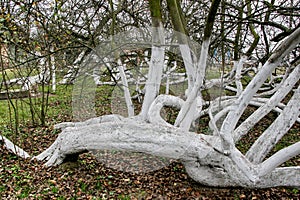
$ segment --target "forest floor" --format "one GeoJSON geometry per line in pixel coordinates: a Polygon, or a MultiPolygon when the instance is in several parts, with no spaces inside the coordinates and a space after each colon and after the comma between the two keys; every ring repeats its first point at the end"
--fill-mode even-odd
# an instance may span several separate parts
{"type": "MultiPolygon", "coordinates": [[[[184,168],[180,163],[175,161],[169,165],[158,170],[142,174],[138,174],[121,171],[107,167],[97,159],[91,153],[82,154],[76,163],[69,162],[57,167],[53,167],[47,168],[42,166],[40,162],[20,159],[2,147],[0,149],[0,183],[0,198],[3,199],[101,199],[118,199],[122,200],[129,199],[254,199],[299,199],[300,195],[298,189],[286,188],[252,189],[236,188],[216,188],[204,186],[192,180],[185,172],[184,168]]],[[[42,143],[44,147],[50,144],[56,137],[49,132],[50,136],[46,135],[42,136],[35,135],[33,141],[28,139],[26,144],[37,146],[42,143]]]]}
{"type": "MultiPolygon", "coordinates": [[[[128,159],[125,154],[117,152],[105,155],[110,157],[111,161],[109,165],[91,153],[81,154],[77,162],[68,162],[56,167],[43,167],[42,162],[21,159],[10,153],[0,143],[0,199],[108,199],[118,199],[122,200],[137,199],[253,199],[300,199],[300,193],[298,189],[281,187],[264,189],[226,188],[217,188],[204,186],[192,180],[186,173],[182,164],[177,161],[173,161],[169,164],[154,171],[136,173],[124,170],[126,164],[125,161],[134,162],[128,159]],[[122,162],[122,155],[124,158],[122,162]]],[[[59,132],[53,130],[53,126],[49,126],[43,127],[20,126],[19,134],[10,138],[31,155],[36,155],[49,147],[56,138],[59,132]]],[[[262,128],[256,128],[249,137],[245,137],[239,145],[241,152],[245,151],[254,140],[257,135],[263,131],[275,116],[269,115],[262,120],[257,126],[262,128]]],[[[290,143],[299,141],[300,125],[296,123],[287,138],[283,139],[281,143],[276,151],[290,143]]],[[[284,165],[296,165],[300,166],[300,159],[299,156],[284,165]]],[[[62,104],[65,99],[61,99],[51,103],[50,106],[57,107],[62,104]]],[[[57,117],[60,117],[60,121],[68,121],[68,116],[62,116],[64,112],[59,112],[57,117]]],[[[105,101],[102,101],[100,111],[107,111],[105,101]]],[[[203,125],[200,132],[204,132],[207,126],[204,118],[203,125]]],[[[56,117],[47,119],[50,121],[56,117]]],[[[147,164],[151,167],[153,163],[147,164]]]]}

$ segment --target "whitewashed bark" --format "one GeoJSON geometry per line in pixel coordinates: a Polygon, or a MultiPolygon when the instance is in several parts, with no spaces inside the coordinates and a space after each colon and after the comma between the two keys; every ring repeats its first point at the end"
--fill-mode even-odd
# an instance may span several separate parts
{"type": "Polygon", "coordinates": [[[165,87],[166,85],[165,94],[168,95],[169,93],[171,81],[170,83],[170,77],[172,73],[173,72],[175,71],[177,66],[177,62],[175,60],[174,64],[175,65],[171,68],[168,67],[166,63],[165,65],[165,69],[166,67],[165,74],[166,82],[165,87]]]}
{"type": "Polygon", "coordinates": [[[239,63],[235,62],[236,67],[235,80],[235,81],[237,89],[237,96],[238,96],[242,93],[243,89],[243,86],[241,82],[242,75],[242,71],[243,65],[247,58],[248,57],[243,56],[238,62],[239,63]]]}
{"type": "Polygon", "coordinates": [[[128,116],[129,117],[135,116],[134,115],[134,106],[131,99],[131,94],[130,94],[128,82],[126,76],[123,65],[122,64],[120,59],[118,59],[118,67],[122,83],[122,86],[124,93],[125,100],[127,108],[128,116]]]}
{"type": "Polygon", "coordinates": [[[275,51],[268,60],[257,74],[251,81],[239,97],[236,102],[232,110],[228,114],[221,127],[220,136],[222,137],[223,147],[227,154],[228,153],[235,148],[232,134],[237,123],[242,114],[251,100],[254,95],[274,69],[278,66],[283,57],[300,43],[300,28],[299,28],[294,32],[287,38],[277,47],[275,51]]]}
{"type": "MultiPolygon", "coordinates": [[[[277,152],[269,158],[263,162],[259,165],[260,171],[260,176],[263,176],[269,173],[277,167],[285,162],[298,155],[300,155],[300,142],[298,142],[285,148],[277,152]]],[[[299,168],[300,170],[300,167],[299,168]]]]}
{"type": "Polygon", "coordinates": [[[102,149],[135,151],[181,160],[185,166],[187,173],[195,180],[205,185],[226,187],[231,186],[253,187],[260,188],[278,186],[287,186],[300,187],[299,179],[299,175],[294,172],[299,171],[299,168],[277,168],[266,174],[261,172],[260,165],[254,165],[249,162],[246,157],[236,150],[229,156],[223,154],[219,137],[205,135],[188,132],[178,128],[147,123],[136,117],[132,118],[122,118],[116,116],[117,121],[109,121],[98,123],[99,119],[93,120],[93,123],[84,123],[77,126],[65,128],[55,141],[50,147],[35,158],[39,160],[46,160],[45,166],[57,165],[61,163],[70,155],[93,150],[102,149]],[[288,180],[289,176],[288,172],[292,174],[296,177],[288,180]],[[274,178],[274,175],[279,176],[281,179],[274,178]]]}
{"type": "Polygon", "coordinates": [[[167,70],[166,75],[166,85],[165,94],[168,95],[170,90],[170,74],[167,70]]]}
{"type": "Polygon", "coordinates": [[[40,72],[38,76],[39,83],[47,82],[47,80],[50,80],[50,71],[48,67],[50,66],[46,63],[46,60],[44,56],[43,58],[42,55],[40,52],[37,52],[37,55],[42,57],[40,60],[39,63],[39,68],[40,72]]]}
{"type": "MultiPolygon", "coordinates": [[[[139,103],[143,102],[141,101],[141,97],[142,91],[140,87],[141,85],[141,78],[139,74],[138,73],[137,79],[135,83],[136,87],[135,88],[136,93],[137,91],[137,96],[136,94],[139,103]]],[[[134,98],[133,96],[132,98],[134,98]]]]}
{"type": "Polygon", "coordinates": [[[193,121],[194,117],[197,113],[197,107],[199,106],[196,101],[196,99],[200,96],[201,96],[200,90],[203,85],[203,81],[204,79],[208,53],[209,46],[210,40],[208,39],[204,41],[203,40],[201,51],[201,53],[196,72],[196,80],[193,87],[188,96],[179,113],[177,117],[174,125],[182,128],[185,130],[189,130],[193,121]]]}
{"type": "Polygon", "coordinates": [[[224,154],[218,150],[207,156],[206,159],[200,160],[196,163],[190,162],[192,163],[187,162],[185,165],[187,173],[195,180],[201,183],[206,185],[217,186],[224,186],[229,185],[234,186],[253,187],[255,184],[255,187],[262,187],[264,186],[259,186],[260,178],[258,175],[256,166],[251,164],[240,152],[236,151],[230,156],[224,154]]]}
{"type": "Polygon", "coordinates": [[[282,186],[299,188],[300,172],[300,167],[291,167],[277,168],[270,173],[262,177],[254,183],[255,182],[249,182],[245,181],[239,177],[240,174],[236,168],[232,168],[238,172],[230,179],[228,178],[225,170],[219,165],[219,161],[217,160],[215,165],[207,166],[196,165],[193,163],[190,165],[185,164],[187,173],[196,181],[204,185],[219,187],[226,187],[226,185],[247,187],[248,188],[263,188],[278,187],[282,186]],[[203,171],[200,174],[199,171],[203,171]]]}
{"type": "MultiPolygon", "coordinates": [[[[282,163],[299,154],[300,148],[299,142],[283,149],[264,161],[263,160],[269,151],[288,130],[299,117],[300,111],[300,85],[287,105],[283,105],[278,99],[280,95],[275,92],[275,106],[267,108],[268,112],[277,109],[280,114],[273,123],[259,138],[244,156],[235,146],[235,127],[243,112],[248,105],[262,106],[269,101],[264,98],[255,97],[256,93],[276,66],[286,54],[300,42],[300,28],[282,42],[275,52],[243,91],[239,88],[241,92],[240,96],[228,97],[221,97],[213,101],[210,108],[204,111],[201,106],[206,103],[202,100],[200,93],[204,78],[209,41],[203,41],[202,50],[196,74],[196,79],[192,89],[186,101],[169,95],[157,95],[162,76],[161,72],[163,68],[163,56],[157,54],[164,48],[154,45],[151,59],[145,98],[142,109],[142,114],[136,117],[124,118],[114,115],[91,119],[84,122],[72,123],[63,123],[55,127],[63,129],[55,142],[47,149],[35,158],[39,160],[46,160],[45,166],[59,165],[70,155],[101,149],[133,151],[141,152],[180,160],[185,166],[187,172],[194,180],[206,185],[223,187],[236,186],[259,188],[281,186],[300,187],[300,167],[278,167],[282,163]],[[206,111],[211,117],[211,127],[216,132],[212,135],[197,134],[188,131],[195,117],[206,111]],[[174,126],[164,121],[160,115],[160,111],[163,106],[181,108],[174,126]],[[215,124],[222,116],[226,116],[220,128],[215,124]],[[154,66],[159,66],[159,73],[154,70],[154,66]]],[[[294,71],[288,78],[292,85],[296,84],[298,71],[294,71]]],[[[291,89],[286,80],[282,85],[291,89]]]]}
{"type": "MultiPolygon", "coordinates": [[[[52,80],[52,91],[55,92],[56,90],[56,69],[55,62],[55,58],[53,54],[51,54],[50,57],[50,62],[51,68],[52,78],[51,76],[52,80]]],[[[54,48],[52,47],[50,48],[51,52],[54,52],[54,48]]]]}
{"type": "Polygon", "coordinates": [[[75,127],[88,126],[90,125],[103,123],[108,122],[115,122],[120,121],[123,117],[120,115],[113,114],[111,115],[105,115],[98,117],[92,118],[85,121],[79,122],[64,122],[54,125],[54,129],[58,129],[63,130],[67,128],[68,127],[75,127]]]}
{"type": "Polygon", "coordinates": [[[218,135],[218,137],[220,133],[219,132],[219,127],[217,125],[218,120],[219,120],[229,112],[231,108],[231,106],[228,106],[220,110],[217,114],[213,114],[212,111],[214,109],[208,109],[208,113],[210,118],[209,125],[210,129],[213,130],[213,135],[218,135]]]}
{"type": "MultiPolygon", "coordinates": [[[[271,90],[266,91],[255,95],[256,96],[265,96],[274,94],[281,86],[282,88],[282,85],[285,81],[288,76],[289,76],[291,70],[290,67],[290,65],[286,70],[285,74],[284,74],[280,83],[278,84],[274,84],[277,86],[271,90]]],[[[297,68],[300,66],[295,67],[297,68]]]]}
{"type": "Polygon", "coordinates": [[[144,119],[146,120],[148,116],[147,115],[151,104],[154,100],[158,94],[161,82],[162,74],[163,70],[164,62],[165,47],[160,45],[164,45],[165,41],[164,30],[162,24],[160,24],[160,27],[153,27],[153,32],[156,32],[152,35],[155,37],[159,37],[153,39],[154,45],[153,43],[152,50],[151,59],[149,65],[148,79],[147,79],[145,87],[145,95],[140,116],[144,119]]]}
{"type": "Polygon", "coordinates": [[[39,160],[48,160],[46,164],[47,166],[60,164],[66,156],[72,154],[86,150],[101,149],[108,149],[129,150],[147,153],[154,155],[158,155],[166,157],[182,159],[188,154],[205,157],[205,154],[195,151],[194,147],[198,149],[205,148],[213,148],[209,147],[200,147],[202,145],[192,141],[201,141],[205,136],[187,132],[183,135],[181,130],[179,128],[159,126],[144,122],[135,117],[136,118],[124,118],[117,121],[110,121],[80,126],[70,127],[65,128],[54,143],[45,151],[36,157],[39,160]],[[190,146],[193,147],[191,151],[186,151],[190,146]]]}
{"type": "Polygon", "coordinates": [[[61,84],[65,84],[72,83],[74,78],[76,78],[78,73],[77,70],[79,65],[83,62],[84,62],[85,57],[86,53],[86,51],[82,51],[78,56],[73,63],[73,65],[71,66],[69,66],[69,70],[68,70],[67,74],[65,74],[63,78],[59,83],[61,84]]]}
{"type": "Polygon", "coordinates": [[[155,124],[160,125],[173,127],[171,126],[174,126],[168,123],[161,117],[160,113],[161,109],[165,106],[173,107],[179,109],[180,109],[184,102],[181,98],[169,95],[159,95],[153,102],[150,107],[148,115],[149,119],[149,122],[155,124]]]}
{"type": "MultiPolygon", "coordinates": [[[[225,100],[221,102],[219,106],[217,102],[212,103],[210,107],[207,109],[202,111],[199,115],[195,120],[199,117],[205,115],[203,114],[208,114],[210,118],[209,126],[212,131],[213,129],[213,135],[219,135],[220,128],[216,125],[218,124],[222,124],[222,122],[218,122],[218,119],[219,120],[223,117],[232,109],[231,105],[234,103],[234,99],[230,99],[232,100],[225,100]]],[[[239,141],[244,134],[245,136],[252,127],[261,119],[265,116],[264,113],[260,112],[256,113],[261,108],[265,107],[268,102],[269,99],[263,99],[253,98],[249,103],[249,105],[257,107],[260,107],[250,116],[236,129],[235,130],[233,134],[234,140],[235,143],[239,141]]],[[[278,112],[279,114],[283,111],[281,110],[287,106],[281,103],[278,103],[277,107],[270,108],[270,111],[278,112]]],[[[299,117],[295,120],[300,123],[300,118],[299,117]]]]}
{"type": "Polygon", "coordinates": [[[210,102],[202,102],[203,106],[210,106],[206,109],[202,109],[201,112],[197,113],[199,114],[195,116],[194,120],[195,120],[200,117],[207,114],[209,115],[209,113],[214,113],[218,112],[226,107],[230,106],[235,101],[237,97],[235,96],[225,96],[217,98],[216,99],[210,102]]]}
{"type": "Polygon", "coordinates": [[[300,97],[300,85],[290,100],[287,105],[282,112],[267,129],[255,142],[248,151],[246,155],[248,159],[254,163],[260,163],[267,155],[275,145],[287,132],[290,129],[297,119],[300,113],[300,105],[299,101],[300,97]]]}
{"type": "Polygon", "coordinates": [[[4,136],[0,135],[0,141],[3,141],[4,145],[4,146],[6,149],[20,157],[25,159],[30,158],[30,155],[25,151],[18,146],[14,144],[8,139],[4,136]]]}
{"type": "MultiPolygon", "coordinates": [[[[205,80],[205,89],[209,89],[213,87],[214,86],[221,87],[225,87],[225,88],[228,86],[226,85],[230,83],[230,80],[226,78],[219,78],[215,79],[205,80]]],[[[236,88],[232,89],[235,91],[233,92],[236,92],[236,88]]],[[[230,87],[229,85],[228,87],[230,87]]]]}
{"type": "Polygon", "coordinates": [[[184,66],[185,66],[188,83],[188,88],[185,95],[188,96],[188,95],[191,91],[193,86],[196,79],[195,74],[196,76],[196,68],[194,65],[195,63],[193,53],[188,45],[189,44],[181,44],[180,46],[179,44],[180,51],[184,62],[184,66]]]}
{"type": "Polygon", "coordinates": [[[296,84],[300,77],[300,65],[298,65],[284,82],[274,95],[250,116],[234,131],[233,136],[234,140],[237,141],[243,136],[258,122],[280,103],[283,98],[289,93],[295,84],[296,84]]]}

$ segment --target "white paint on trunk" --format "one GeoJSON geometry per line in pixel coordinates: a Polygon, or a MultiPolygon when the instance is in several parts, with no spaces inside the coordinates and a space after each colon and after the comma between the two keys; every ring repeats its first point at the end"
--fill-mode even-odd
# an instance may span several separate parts
{"type": "Polygon", "coordinates": [[[298,65],[284,82],[282,85],[273,96],[269,99],[259,108],[250,116],[236,129],[235,130],[233,136],[235,141],[237,141],[243,136],[258,122],[280,103],[283,98],[289,93],[295,84],[296,84],[300,77],[300,65],[298,65]]]}
{"type": "Polygon", "coordinates": [[[260,167],[260,176],[263,176],[269,173],[277,167],[287,161],[296,156],[300,154],[300,142],[298,142],[285,148],[277,152],[265,161],[264,162],[260,164],[259,169],[260,167]]]}
{"type": "Polygon", "coordinates": [[[297,119],[300,113],[300,105],[299,101],[300,97],[300,85],[290,100],[287,105],[282,112],[267,129],[254,143],[248,151],[246,155],[249,160],[256,164],[261,162],[275,145],[287,132],[290,129],[297,119]]]}
{"type": "Polygon", "coordinates": [[[247,58],[246,56],[242,56],[237,64],[237,62],[235,62],[236,67],[235,80],[235,81],[237,89],[237,96],[238,96],[242,93],[243,89],[243,86],[241,82],[242,74],[241,75],[244,62],[248,59],[247,58]]]}
{"type": "Polygon", "coordinates": [[[27,159],[25,158],[30,158],[30,155],[28,153],[18,146],[14,144],[8,139],[4,136],[0,135],[0,141],[3,141],[4,145],[5,148],[11,152],[22,158],[27,159]]]}
{"type": "MultiPolygon", "coordinates": [[[[49,166],[61,164],[67,156],[88,150],[109,149],[143,152],[148,154],[162,156],[168,158],[179,159],[185,166],[187,173],[195,180],[205,185],[226,187],[231,186],[237,186],[261,188],[275,186],[287,186],[300,187],[299,179],[293,178],[287,181],[290,172],[297,177],[300,175],[295,173],[300,170],[297,168],[277,168],[265,175],[259,166],[252,164],[237,150],[229,156],[224,155],[220,150],[221,146],[220,137],[210,136],[184,131],[179,128],[157,125],[145,122],[136,117],[132,118],[124,118],[110,116],[107,121],[98,119],[98,118],[89,122],[80,123],[77,125],[63,129],[56,140],[50,147],[35,158],[39,160],[46,160],[45,165],[49,166]],[[274,175],[280,176],[281,181],[277,180],[274,175]],[[98,124],[99,120],[103,123],[98,124]]],[[[161,100],[165,102],[171,102],[167,96],[161,95],[161,100]]],[[[172,99],[176,102],[178,100],[172,99]]]]}
{"type": "MultiPolygon", "coordinates": [[[[55,62],[55,58],[53,54],[50,55],[51,74],[52,72],[52,91],[55,92],[56,90],[56,71],[55,62]]],[[[51,52],[54,52],[54,48],[52,47],[50,48],[51,52]]]]}
{"type": "Polygon", "coordinates": [[[234,148],[234,142],[232,134],[236,125],[242,114],[252,98],[268,77],[271,73],[279,64],[282,58],[296,46],[300,41],[300,28],[299,28],[294,32],[287,38],[277,47],[275,51],[261,69],[251,81],[236,101],[236,102],[233,106],[231,111],[230,111],[225,119],[221,128],[220,135],[221,136],[224,150],[228,153],[234,148]]]}
{"type": "Polygon", "coordinates": [[[160,45],[164,45],[164,30],[162,24],[159,26],[161,27],[153,28],[153,43],[154,41],[152,48],[151,59],[149,65],[148,79],[147,79],[145,87],[145,95],[143,103],[141,112],[140,114],[143,119],[145,120],[149,117],[147,115],[151,104],[154,100],[158,94],[159,92],[161,81],[164,64],[164,61],[165,47],[160,45]]]}
{"type": "Polygon", "coordinates": [[[49,160],[46,164],[47,166],[60,164],[67,155],[68,155],[86,150],[101,149],[106,149],[127,150],[148,153],[154,155],[158,155],[170,158],[180,159],[184,159],[186,154],[190,154],[191,158],[198,156],[205,157],[206,152],[201,153],[195,150],[198,149],[212,149],[208,146],[200,144],[196,141],[204,140],[205,136],[187,132],[183,136],[182,130],[178,128],[155,125],[141,121],[137,117],[133,118],[123,118],[117,121],[109,121],[101,123],[93,123],[88,125],[69,127],[65,128],[54,143],[45,151],[36,157],[39,160],[49,160]],[[198,148],[197,145],[201,145],[198,148]]]}
{"type": "Polygon", "coordinates": [[[196,103],[196,99],[200,96],[201,96],[200,92],[202,85],[203,87],[203,82],[205,75],[206,64],[210,40],[208,39],[202,43],[201,53],[199,61],[197,65],[196,76],[196,80],[194,85],[180,111],[177,117],[174,125],[182,128],[185,130],[189,130],[190,127],[193,121],[194,117],[197,112],[197,107],[200,106],[196,103]]]}
{"type": "Polygon", "coordinates": [[[180,109],[183,104],[184,101],[181,98],[169,95],[159,95],[151,105],[149,111],[148,115],[149,117],[149,122],[155,124],[159,125],[170,126],[174,126],[168,123],[162,118],[160,113],[161,109],[165,106],[173,107],[179,109],[180,109]]]}
{"type": "Polygon", "coordinates": [[[180,46],[179,44],[180,51],[184,62],[184,66],[185,66],[188,83],[188,88],[185,95],[188,96],[189,92],[190,93],[196,79],[195,74],[196,76],[196,68],[194,65],[195,63],[193,53],[188,44],[181,44],[180,46]]]}
{"type": "Polygon", "coordinates": [[[122,64],[120,59],[118,59],[118,67],[122,83],[122,86],[124,93],[125,100],[127,108],[128,113],[128,117],[130,117],[134,116],[134,106],[132,102],[130,93],[128,83],[124,69],[123,65],[122,64]]]}
{"type": "Polygon", "coordinates": [[[205,103],[200,95],[204,79],[209,41],[203,41],[202,50],[196,73],[196,80],[185,102],[177,97],[166,95],[157,96],[161,81],[164,57],[164,48],[160,46],[162,40],[158,40],[159,44],[154,43],[146,88],[145,100],[143,104],[141,115],[129,118],[124,118],[114,115],[95,118],[83,122],[73,123],[63,123],[55,127],[63,129],[55,142],[46,150],[34,158],[46,161],[47,166],[57,165],[63,162],[66,157],[88,150],[111,149],[141,152],[180,160],[185,166],[187,172],[194,180],[206,185],[223,187],[232,186],[237,186],[259,188],[281,186],[300,187],[300,167],[277,167],[282,163],[294,156],[299,155],[300,147],[299,142],[283,149],[266,160],[262,162],[268,153],[299,117],[300,111],[300,85],[286,106],[279,102],[286,94],[279,94],[284,88],[293,89],[287,82],[291,81],[291,85],[295,85],[298,80],[296,68],[275,94],[274,98],[270,100],[255,97],[255,95],[270,75],[274,68],[278,66],[284,56],[300,42],[300,27],[280,44],[274,53],[242,92],[240,86],[236,90],[240,96],[228,97],[221,97],[211,102],[211,106],[203,111],[201,106],[205,103]],[[262,106],[260,113],[264,115],[272,110],[280,112],[280,114],[266,131],[256,141],[245,156],[235,146],[235,142],[240,135],[233,134],[236,129],[236,125],[248,105],[262,106]],[[189,132],[189,128],[196,117],[208,112],[212,119],[211,126],[217,134],[211,136],[189,132]],[[163,106],[181,108],[174,126],[165,122],[159,114],[163,106]],[[221,117],[226,115],[228,113],[220,128],[216,124],[221,117]],[[264,108],[264,103],[275,104],[264,108]]]}

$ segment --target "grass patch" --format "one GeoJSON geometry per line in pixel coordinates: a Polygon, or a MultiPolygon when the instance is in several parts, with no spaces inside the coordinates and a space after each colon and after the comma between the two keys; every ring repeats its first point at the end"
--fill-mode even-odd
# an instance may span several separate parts
{"type": "MultiPolygon", "coordinates": [[[[10,133],[14,133],[16,128],[18,129],[22,129],[22,127],[31,126],[29,127],[38,125],[42,113],[41,111],[43,104],[45,105],[47,97],[45,93],[44,97],[41,95],[36,97],[28,98],[5,100],[0,100],[0,129],[2,130],[2,134],[7,135],[10,133]]],[[[49,125],[67,120],[69,121],[72,114],[71,106],[72,92],[72,86],[66,86],[58,85],[57,89],[55,94],[49,94],[48,99],[48,106],[44,107],[46,115],[46,120],[49,125]]]]}

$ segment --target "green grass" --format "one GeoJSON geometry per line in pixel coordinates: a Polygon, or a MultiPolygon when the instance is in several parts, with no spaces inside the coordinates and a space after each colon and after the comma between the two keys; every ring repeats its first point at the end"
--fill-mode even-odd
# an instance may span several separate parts
{"type": "Polygon", "coordinates": [[[32,76],[38,75],[39,74],[39,70],[35,67],[36,68],[20,67],[22,68],[18,67],[20,68],[8,69],[4,70],[4,74],[1,70],[0,73],[0,82],[4,81],[3,80],[3,79],[8,80],[16,78],[32,76]]]}
{"type": "Polygon", "coordinates": [[[221,74],[220,69],[215,67],[211,67],[213,68],[209,68],[206,70],[206,74],[205,78],[208,80],[212,79],[216,79],[220,78],[221,74]]]}
{"type": "MultiPolygon", "coordinates": [[[[6,135],[10,132],[12,128],[16,126],[16,118],[18,118],[18,127],[27,126],[33,126],[33,118],[36,123],[35,125],[39,125],[39,120],[41,113],[42,104],[43,102],[42,95],[37,97],[17,99],[5,100],[0,100],[0,129],[2,130],[2,134],[6,135]],[[32,110],[34,114],[32,116],[31,111],[30,104],[32,104],[32,110]]],[[[49,94],[49,100],[46,115],[46,122],[51,123],[61,122],[68,119],[72,116],[71,102],[72,98],[72,86],[68,86],[58,85],[55,94],[49,94]]],[[[41,88],[38,89],[41,91],[41,88]]],[[[45,96],[46,99],[46,93],[45,96]]]]}

